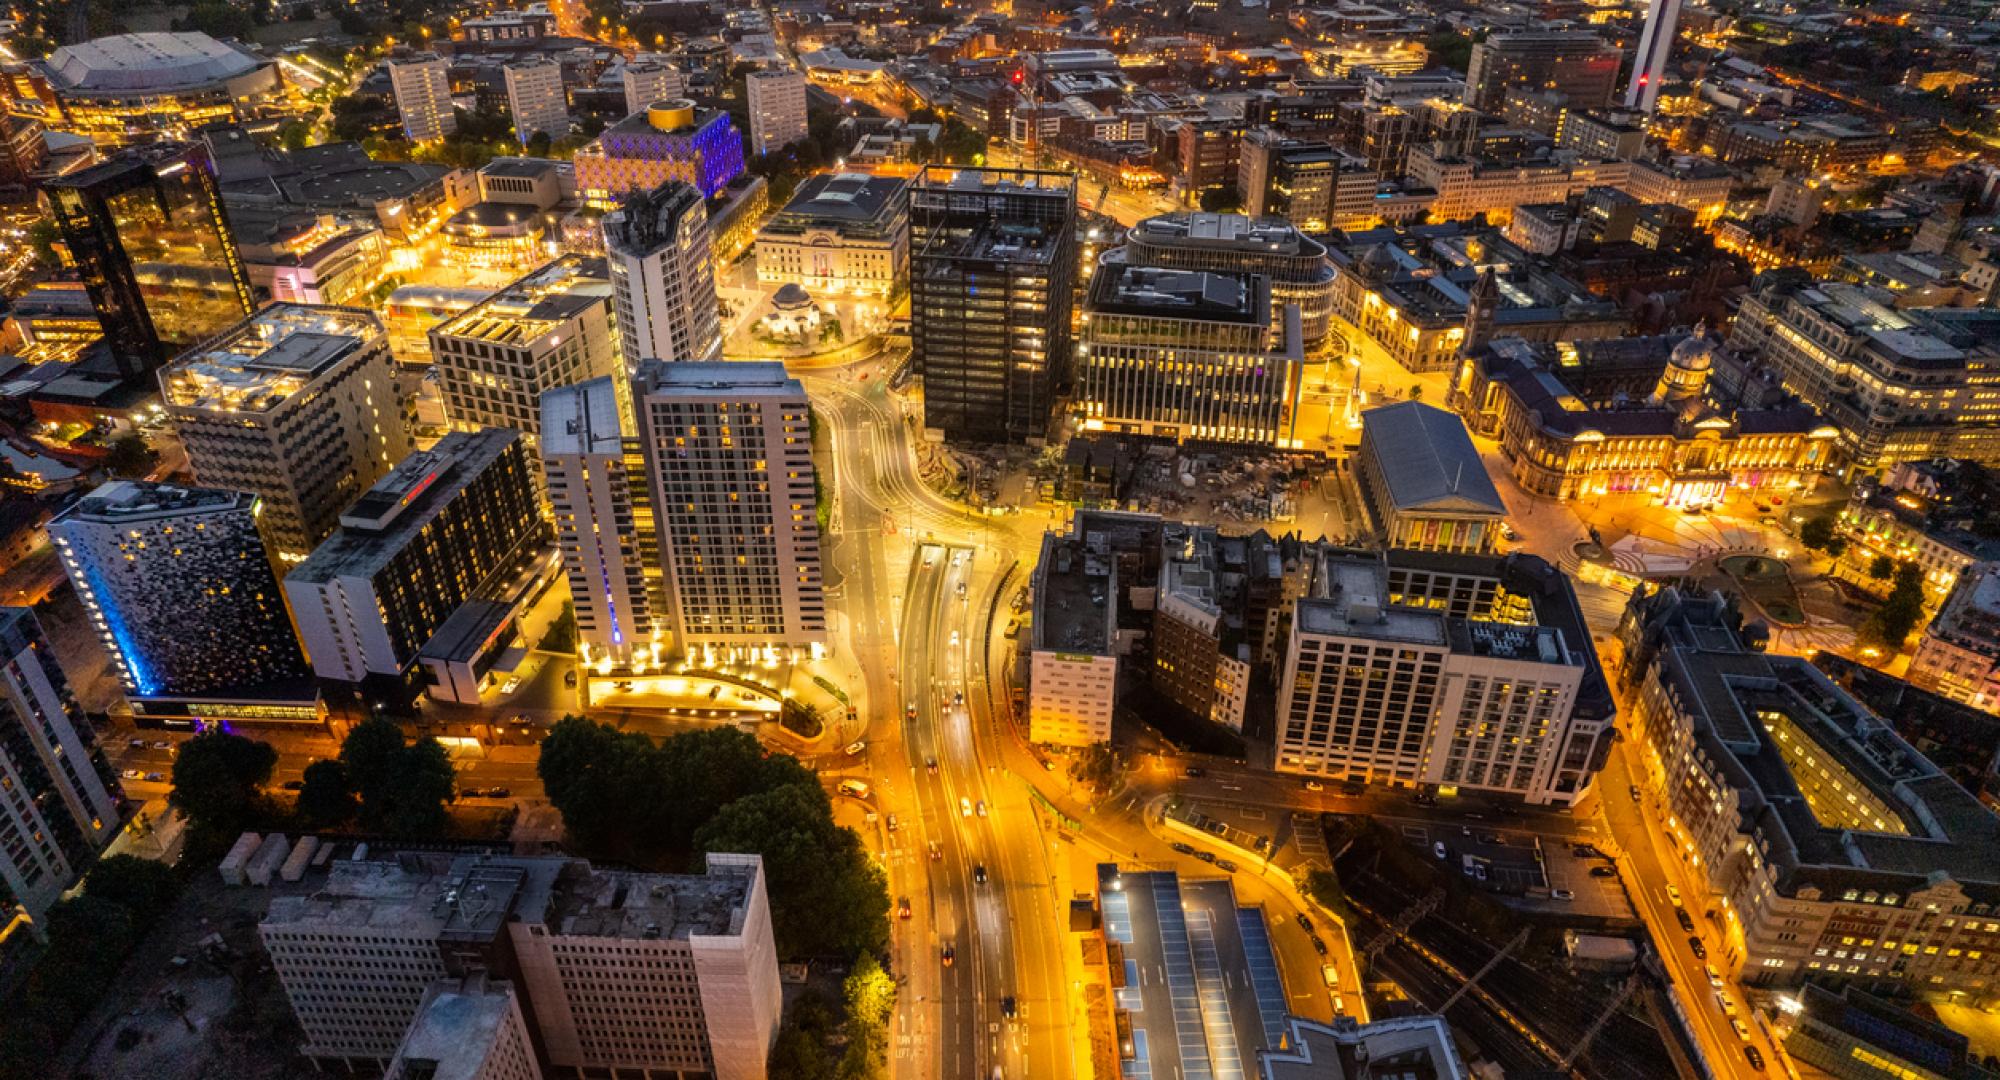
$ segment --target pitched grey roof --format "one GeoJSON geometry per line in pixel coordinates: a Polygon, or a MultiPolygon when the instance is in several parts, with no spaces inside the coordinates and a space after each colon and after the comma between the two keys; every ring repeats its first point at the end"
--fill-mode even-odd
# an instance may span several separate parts
{"type": "Polygon", "coordinates": [[[1362,414],[1364,444],[1371,448],[1388,489],[1387,496],[1399,511],[1420,508],[1482,510],[1504,515],[1507,511],[1461,421],[1449,412],[1420,402],[1408,401],[1369,410],[1362,414]]]}

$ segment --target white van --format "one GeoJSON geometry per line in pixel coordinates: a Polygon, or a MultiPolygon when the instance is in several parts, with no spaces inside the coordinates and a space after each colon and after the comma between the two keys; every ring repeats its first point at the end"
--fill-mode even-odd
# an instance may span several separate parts
{"type": "Polygon", "coordinates": [[[868,799],[871,789],[866,782],[856,779],[847,779],[841,781],[837,789],[840,794],[854,797],[860,799],[868,799]]]}

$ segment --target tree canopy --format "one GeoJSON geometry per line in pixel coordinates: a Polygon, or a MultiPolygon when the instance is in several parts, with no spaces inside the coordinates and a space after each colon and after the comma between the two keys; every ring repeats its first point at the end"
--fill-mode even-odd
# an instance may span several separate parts
{"type": "Polygon", "coordinates": [[[429,736],[406,744],[400,726],[384,717],[372,717],[353,728],[343,742],[339,762],[359,799],[359,817],[362,827],[373,832],[423,835],[441,833],[449,823],[445,805],[455,797],[455,771],[443,746],[429,736]]]}
{"type": "Polygon", "coordinates": [[[572,848],[591,857],[665,868],[698,866],[704,852],[740,852],[764,855],[774,929],[781,955],[853,954],[885,945],[889,902],[885,880],[852,831],[833,823],[831,804],[817,777],[793,756],[768,752],[750,734],[728,727],[682,732],[659,743],[576,716],[555,724],[543,742],[538,767],[548,798],[562,815],[572,848]]]}
{"type": "Polygon", "coordinates": [[[1893,652],[1900,649],[1910,633],[1923,618],[1924,602],[1921,571],[1914,563],[1903,563],[1896,568],[1890,594],[1880,607],[1867,618],[1862,627],[1863,636],[1879,642],[1893,652]]]}
{"type": "Polygon", "coordinates": [[[267,743],[213,729],[183,743],[173,766],[169,803],[187,816],[193,829],[217,837],[238,833],[254,820],[261,807],[261,788],[269,779],[277,759],[276,750],[267,743]]]}
{"type": "Polygon", "coordinates": [[[359,804],[345,766],[338,759],[326,759],[311,763],[304,771],[303,782],[295,810],[301,825],[312,828],[331,828],[346,824],[357,815],[359,804]]]}

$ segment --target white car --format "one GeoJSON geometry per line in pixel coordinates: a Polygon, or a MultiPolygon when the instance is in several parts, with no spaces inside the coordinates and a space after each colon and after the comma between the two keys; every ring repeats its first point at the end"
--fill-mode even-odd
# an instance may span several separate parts
{"type": "Polygon", "coordinates": [[[950,646],[957,647],[960,643],[960,632],[955,629],[950,633],[949,640],[950,646]]]}
{"type": "Polygon", "coordinates": [[[1726,984],[1716,967],[1712,964],[1705,964],[1705,972],[1712,987],[1719,990],[1723,988],[1726,984]]]}
{"type": "Polygon", "coordinates": [[[972,817],[972,809],[971,800],[967,797],[961,797],[961,811],[962,817],[972,817]]]}
{"type": "Polygon", "coordinates": [[[1745,1042],[1752,1042],[1752,1037],[1751,1032],[1741,1019],[1732,1017],[1730,1022],[1733,1029],[1740,1039],[1745,1042]]]}
{"type": "Polygon", "coordinates": [[[518,676],[509,678],[503,685],[501,693],[505,694],[512,694],[518,689],[521,683],[521,679],[518,676]]]}
{"type": "Polygon", "coordinates": [[[983,818],[987,816],[986,804],[983,800],[979,800],[976,804],[976,812],[977,816],[983,818]]]}
{"type": "Polygon", "coordinates": [[[857,740],[843,748],[846,756],[857,756],[864,752],[866,745],[865,740],[857,740]]]}

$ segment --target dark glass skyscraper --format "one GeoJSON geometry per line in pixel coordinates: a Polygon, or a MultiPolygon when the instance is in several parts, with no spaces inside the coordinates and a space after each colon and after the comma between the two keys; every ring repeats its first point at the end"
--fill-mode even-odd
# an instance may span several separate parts
{"type": "Polygon", "coordinates": [[[180,350],[220,332],[248,316],[253,309],[252,293],[223,211],[211,161],[200,143],[164,143],[138,148],[47,186],[61,236],[78,266],[120,372],[129,379],[143,379],[180,350]]]}
{"type": "Polygon", "coordinates": [[[1028,170],[960,169],[932,166],[917,176],[910,188],[912,334],[914,359],[924,379],[925,423],[950,439],[979,442],[1017,441],[1045,436],[1058,392],[1069,379],[1075,255],[1076,182],[1071,174],[1028,170]]]}

